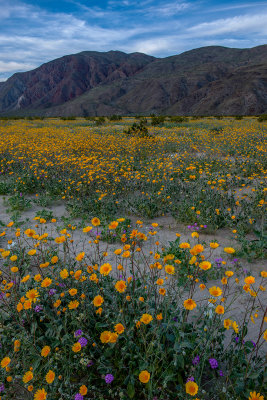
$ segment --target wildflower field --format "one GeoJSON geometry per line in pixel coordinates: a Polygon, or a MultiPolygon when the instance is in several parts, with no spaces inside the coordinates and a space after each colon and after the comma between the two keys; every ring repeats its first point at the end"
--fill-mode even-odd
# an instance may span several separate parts
{"type": "Polygon", "coordinates": [[[266,211],[267,123],[252,117],[243,119],[210,117],[180,121],[170,118],[152,127],[150,118],[133,128],[134,118],[126,117],[118,120],[97,122],[87,119],[4,119],[0,121],[0,287],[0,399],[69,400],[181,400],[264,400],[267,389],[266,361],[267,321],[266,292],[267,270],[266,211]],[[64,217],[56,212],[61,206],[65,211],[64,217]],[[166,225],[166,221],[172,221],[172,227],[166,225]]]}

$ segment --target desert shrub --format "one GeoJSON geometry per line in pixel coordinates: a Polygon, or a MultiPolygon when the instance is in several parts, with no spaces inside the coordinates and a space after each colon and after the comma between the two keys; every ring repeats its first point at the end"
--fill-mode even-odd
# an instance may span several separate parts
{"type": "Polygon", "coordinates": [[[95,119],[95,124],[96,126],[100,126],[104,124],[105,122],[105,117],[103,116],[101,116],[95,119]]]}
{"type": "Polygon", "coordinates": [[[63,116],[59,118],[64,121],[71,121],[76,120],[76,117],[74,116],[67,116],[65,117],[63,116]]]}
{"type": "Polygon", "coordinates": [[[147,120],[145,119],[141,119],[139,122],[139,123],[134,122],[127,130],[124,130],[124,134],[125,133],[128,135],[132,135],[145,138],[151,138],[155,137],[148,132],[147,124],[147,120]]]}
{"type": "MultiPolygon", "coordinates": [[[[180,242],[178,238],[162,253],[157,237],[157,224],[152,224],[148,230],[143,229],[143,222],[139,220],[127,239],[126,233],[120,232],[120,243],[114,251],[114,258],[112,262],[108,258],[109,247],[103,247],[101,221],[96,217],[83,228],[84,239],[79,239],[79,251],[75,245],[72,225],[60,230],[59,235],[48,233],[55,230],[56,219],[47,222],[43,215],[35,218],[39,229],[28,228],[23,232],[8,223],[9,236],[13,238],[14,245],[10,250],[5,246],[1,253],[1,310],[0,385],[2,398],[12,400],[22,396],[37,399],[71,400],[90,399],[100,400],[127,399],[167,400],[188,399],[195,394],[205,400],[216,399],[220,393],[220,399],[247,399],[253,391],[264,393],[264,354],[262,347],[267,338],[267,332],[263,326],[265,309],[259,299],[260,291],[256,288],[255,277],[245,273],[237,277],[235,267],[219,267],[220,284],[204,283],[208,272],[217,267],[208,259],[219,244],[212,242],[208,245],[200,242],[197,232],[192,232],[192,242],[180,242]],[[236,320],[232,295],[234,291],[235,299],[243,294],[248,297],[247,309],[240,321],[236,320]],[[257,309],[257,318],[263,318],[259,330],[254,330],[254,342],[247,338],[247,327],[257,309]],[[152,252],[144,251],[144,244],[151,239],[152,252]],[[209,256],[204,259],[204,249],[209,256]]],[[[110,232],[118,228],[123,218],[109,223],[110,232]]],[[[234,249],[228,246],[224,251],[224,257],[231,259],[234,249]]],[[[267,276],[267,271],[262,271],[260,281],[261,289],[267,276]]]]}
{"type": "Polygon", "coordinates": [[[267,114],[263,114],[258,117],[258,121],[261,122],[267,121],[267,114]]]}
{"type": "Polygon", "coordinates": [[[110,116],[107,118],[111,121],[117,121],[122,120],[122,116],[120,115],[115,115],[115,114],[110,116]]]}
{"type": "Polygon", "coordinates": [[[151,125],[154,126],[160,125],[164,124],[165,118],[164,116],[152,116],[151,121],[151,125]]]}

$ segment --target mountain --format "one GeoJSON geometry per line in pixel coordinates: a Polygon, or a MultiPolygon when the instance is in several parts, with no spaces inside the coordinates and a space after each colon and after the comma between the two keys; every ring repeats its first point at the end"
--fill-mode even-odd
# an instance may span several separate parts
{"type": "Polygon", "coordinates": [[[188,51],[181,54],[161,59],[139,53],[126,54],[118,51],[102,52],[86,52],[65,56],[42,65],[34,70],[23,73],[16,73],[0,85],[0,114],[18,114],[54,116],[78,115],[82,116],[119,114],[124,115],[138,114],[203,115],[232,115],[236,114],[249,115],[265,113],[267,109],[267,44],[249,49],[236,49],[217,46],[210,46],[188,51]]]}

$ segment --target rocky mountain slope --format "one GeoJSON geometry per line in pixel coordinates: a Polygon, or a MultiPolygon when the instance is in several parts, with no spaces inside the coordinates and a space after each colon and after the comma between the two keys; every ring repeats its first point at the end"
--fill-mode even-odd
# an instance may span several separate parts
{"type": "Polygon", "coordinates": [[[18,114],[56,116],[80,115],[81,116],[119,114],[123,115],[156,113],[157,114],[190,115],[219,114],[226,115],[241,114],[246,115],[266,113],[267,109],[267,44],[249,49],[235,49],[217,46],[204,47],[173,56],[159,59],[140,53],[126,54],[122,52],[112,51],[106,53],[92,52],[84,52],[63,57],[44,64],[32,71],[15,74],[0,86],[0,114],[18,114]]]}

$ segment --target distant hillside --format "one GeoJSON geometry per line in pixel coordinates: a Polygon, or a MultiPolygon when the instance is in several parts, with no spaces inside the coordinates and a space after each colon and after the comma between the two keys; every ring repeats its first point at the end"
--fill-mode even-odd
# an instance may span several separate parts
{"type": "Polygon", "coordinates": [[[177,55],[161,59],[138,53],[126,54],[122,52],[112,51],[106,53],[94,52],[86,52],[65,56],[42,65],[34,70],[23,73],[16,73],[5,82],[0,83],[0,114],[18,114],[54,116],[78,115],[82,116],[119,114],[123,115],[156,113],[177,115],[230,114],[254,115],[267,112],[267,44],[249,49],[235,49],[217,46],[212,46],[196,49],[177,55]]]}

